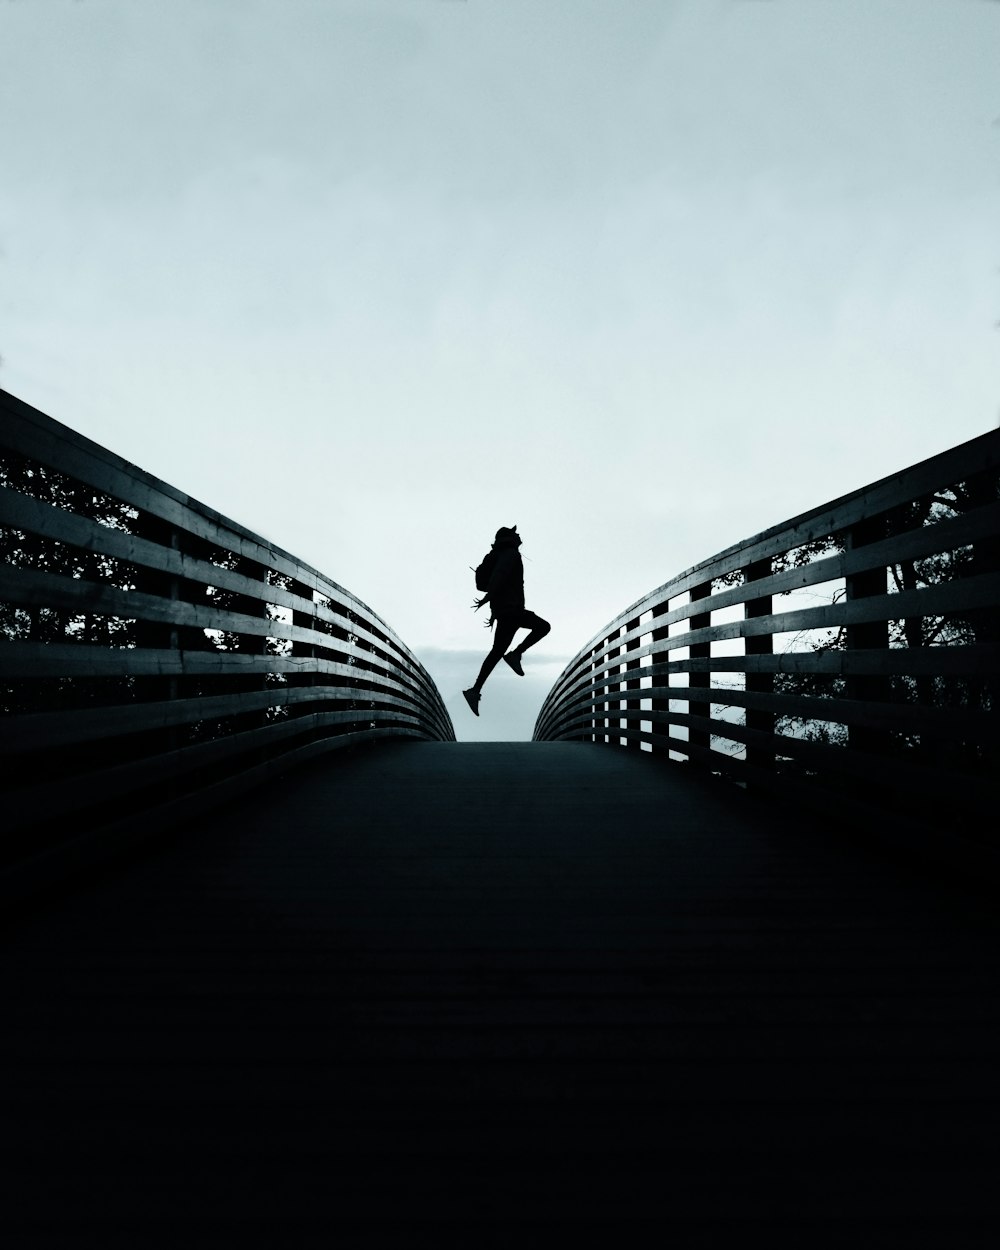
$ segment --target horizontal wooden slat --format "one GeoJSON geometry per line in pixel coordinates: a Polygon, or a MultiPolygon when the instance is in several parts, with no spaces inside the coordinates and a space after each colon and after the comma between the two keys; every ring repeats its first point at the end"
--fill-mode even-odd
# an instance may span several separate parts
{"type": "MultiPolygon", "coordinates": [[[[956,795],[956,773],[897,756],[869,755],[839,746],[828,745],[780,735],[774,736],[743,726],[689,714],[666,715],[632,712],[625,718],[630,722],[649,721],[664,727],[668,725],[707,732],[713,737],[745,745],[777,750],[779,754],[799,762],[819,775],[836,776],[883,786],[887,801],[895,791],[911,793],[918,802],[920,796],[954,802],[958,800],[966,807],[992,802],[995,795],[994,785],[984,778],[966,774],[961,775],[962,792],[956,795]]],[[[694,757],[700,752],[697,745],[667,734],[630,729],[616,729],[613,725],[596,729],[597,736],[623,737],[694,757]]],[[[742,769],[744,761],[713,750],[710,757],[718,768],[742,769]]],[[[576,736],[588,736],[589,721],[581,717],[576,736]]]]}
{"type": "MultiPolygon", "coordinates": [[[[662,678],[676,673],[705,672],[811,673],[835,676],[873,675],[880,676],[945,676],[978,679],[1000,675],[1000,657],[996,648],[984,644],[962,647],[899,648],[887,651],[845,651],[689,659],[645,666],[627,673],[608,672],[592,684],[582,680],[564,694],[558,705],[539,718],[539,731],[545,734],[556,733],[563,717],[578,707],[625,699],[669,699],[704,701],[711,694],[734,696],[727,701],[773,711],[779,699],[806,696],[757,695],[751,698],[742,692],[725,688],[651,685],[628,691],[619,688],[625,680],[662,678]]],[[[817,706],[837,702],[831,698],[816,696],[817,706]]],[[[957,713],[953,729],[957,732],[965,713],[957,713]]],[[[992,714],[983,714],[987,728],[993,724],[992,714]]],[[[816,719],[840,719],[817,712],[816,719]]],[[[778,714],[794,714],[790,704],[778,714]]],[[[904,722],[909,713],[901,710],[898,715],[904,722]]],[[[712,702],[727,702],[721,697],[712,702]]]]}
{"type": "Polygon", "coordinates": [[[280,587],[200,559],[135,534],[107,527],[92,518],[81,516],[0,486],[0,524],[46,537],[83,550],[108,555],[168,576],[183,578],[297,610],[317,605],[280,587]]]}
{"type": "Polygon", "coordinates": [[[370,662],[372,655],[320,630],[231,610],[152,595],[135,590],[121,590],[103,583],[73,578],[38,570],[16,570],[0,565],[0,600],[14,605],[55,608],[76,614],[91,613],[105,616],[198,629],[209,629],[308,644],[332,650],[356,650],[360,661],[370,662]]]}
{"type": "MultiPolygon", "coordinates": [[[[14,755],[58,746],[69,745],[244,715],[269,708],[328,701],[356,700],[361,706],[397,707],[408,712],[415,711],[415,704],[390,677],[377,679],[378,690],[346,688],[342,686],[274,687],[261,691],[133,704],[62,712],[36,713],[0,720],[0,749],[14,755]]],[[[364,719],[360,711],[356,719],[364,719]]]]}
{"type": "MultiPolygon", "coordinates": [[[[99,525],[94,521],[63,512],[62,516],[71,524],[50,526],[54,531],[67,532],[75,527],[71,522],[81,522],[76,535],[84,549],[133,560],[137,551],[159,572],[182,577],[260,600],[261,609],[270,604],[293,610],[316,621],[312,627],[321,638],[315,645],[333,646],[342,641],[322,630],[320,621],[348,632],[383,656],[391,656],[391,661],[416,671],[416,660],[406,651],[398,651],[363,620],[353,619],[282,589],[191,557],[99,525]],[[164,555],[163,567],[156,566],[155,555],[164,555]]],[[[90,586],[101,585],[122,595],[135,595],[136,591],[124,591],[108,584],[68,578],[63,588],[52,582],[33,582],[31,574],[54,578],[61,575],[33,569],[17,569],[13,575],[20,581],[4,580],[4,570],[0,570],[0,599],[17,604],[67,608],[72,611],[81,610],[75,596],[91,595],[90,586]]],[[[129,600],[119,600],[116,612],[106,611],[106,615],[137,616],[129,600]]],[[[184,600],[172,599],[167,620],[176,625],[184,600]]],[[[194,605],[204,618],[204,611],[217,612],[221,609],[200,604],[194,605]]],[[[156,616],[140,618],[164,621],[163,610],[156,608],[156,616]]],[[[259,621],[251,616],[255,628],[241,631],[260,634],[259,621]]],[[[226,625],[210,625],[211,629],[228,629],[226,625]]],[[[61,512],[46,505],[40,505],[50,512],[61,512]]],[[[269,630],[267,636],[283,636],[269,630]]],[[[280,626],[280,621],[269,621],[271,625],[280,626]]]]}
{"type": "MultiPolygon", "coordinates": [[[[674,752],[700,767],[768,792],[786,802],[793,797],[798,812],[803,804],[816,806],[829,819],[832,804],[845,811],[871,818],[872,800],[858,800],[856,786],[880,788],[885,797],[883,810],[886,820],[898,820],[900,828],[910,829],[915,802],[893,808],[893,795],[909,793],[917,783],[922,802],[951,810],[963,829],[963,836],[989,846],[968,828],[972,815],[985,803],[992,802],[990,787],[975,777],[956,795],[954,774],[901,763],[888,771],[873,757],[865,757],[840,748],[826,748],[810,743],[795,744],[805,773],[775,773],[749,764],[743,758],[660,733],[628,729],[606,731],[613,741],[622,738],[636,746],[645,745],[660,753],[674,752]]],[[[920,825],[913,830],[914,838],[925,838],[928,826],[920,825]]],[[[750,732],[746,741],[751,746],[761,737],[750,732]]]]}
{"type": "Polygon", "coordinates": [[[563,705],[567,718],[593,714],[588,709],[611,708],[602,715],[619,716],[618,706],[625,703],[637,709],[640,700],[647,699],[685,703],[693,702],[765,711],[779,717],[788,717],[870,727],[987,743],[1000,741],[1000,718],[978,709],[953,709],[931,708],[917,704],[882,703],[841,698],[756,692],[715,687],[656,686],[640,690],[588,694],[582,691],[578,698],[563,705]]]}
{"type": "Polygon", "coordinates": [[[970,644],[965,646],[898,647],[885,650],[863,650],[795,651],[737,656],[689,657],[644,665],[637,670],[616,674],[613,665],[592,684],[596,688],[633,678],[655,678],[672,674],[717,672],[775,674],[814,674],[834,676],[872,675],[884,676],[899,675],[913,676],[924,675],[960,676],[972,678],[1000,675],[1000,657],[996,648],[985,644],[970,644]]]}
{"type": "MultiPolygon", "coordinates": [[[[815,775],[817,790],[824,785],[823,778],[843,778],[880,787],[887,801],[898,791],[946,802],[960,800],[968,809],[988,800],[993,787],[984,779],[963,774],[961,792],[956,794],[954,773],[895,757],[867,755],[842,747],[778,735],[774,736],[742,726],[689,714],[672,715],[631,713],[628,722],[651,721],[665,729],[669,726],[708,733],[714,738],[769,750],[776,749],[778,754],[794,761],[815,775]]],[[[624,737],[631,741],[648,743],[658,750],[668,750],[695,759],[738,777],[746,770],[745,760],[718,750],[706,748],[674,735],[635,729],[618,729],[613,722],[610,727],[597,727],[597,739],[624,737]]],[[[587,721],[581,720],[575,735],[589,737],[587,721]]]]}
{"type": "Polygon", "coordinates": [[[19,642],[0,642],[0,677],[13,678],[214,675],[245,676],[257,673],[305,673],[319,671],[334,673],[349,667],[332,661],[231,652],[198,651],[169,648],[118,649],[77,643],[19,642]]]}
{"type": "MultiPolygon", "coordinates": [[[[880,541],[822,558],[802,567],[785,570],[754,581],[718,591],[712,595],[678,607],[624,633],[619,641],[624,643],[655,628],[660,629],[699,613],[721,611],[761,597],[785,594],[845,578],[850,575],[963,548],[1000,530],[1000,504],[993,504],[880,541]]],[[[623,624],[634,617],[629,613],[627,619],[615,618],[623,624]]],[[[663,598],[676,598],[681,592],[675,592],[663,598]]],[[[654,607],[665,601],[660,598],[654,607]]],[[[613,624],[607,635],[614,632],[613,624]]]]}
{"type": "MultiPolygon", "coordinates": [[[[882,676],[957,676],[975,679],[1000,674],[1000,659],[995,648],[983,646],[856,651],[806,652],[681,660],[649,665],[623,674],[610,669],[592,683],[581,681],[563,696],[561,705],[570,705],[585,692],[608,692],[607,697],[620,697],[621,684],[627,680],[660,678],[682,673],[725,672],[779,674],[813,674],[835,676],[873,675],[882,676]]],[[[643,687],[630,693],[630,697],[655,697],[655,687],[643,687]]],[[[668,687],[677,691],[687,687],[668,687]]]]}
{"type": "MultiPolygon", "coordinates": [[[[960,579],[943,586],[931,587],[741,620],[697,630],[689,630],[629,651],[627,660],[632,661],[705,642],[710,643],[816,629],[831,629],[849,625],[919,616],[933,616],[988,609],[1000,601],[1000,574],[985,575],[960,579]]],[[[574,686],[594,681],[625,661],[616,640],[610,656],[600,655],[595,670],[587,664],[578,663],[568,669],[553,688],[551,699],[565,697],[574,686]]]]}
{"type": "MultiPolygon", "coordinates": [[[[0,567],[0,601],[9,590],[8,602],[15,598],[23,603],[60,608],[75,614],[90,612],[122,619],[135,619],[202,629],[217,629],[244,635],[303,643],[325,651],[347,652],[354,657],[355,673],[394,671],[402,679],[417,685],[427,685],[429,680],[417,661],[387,662],[382,651],[372,651],[313,629],[164,598],[125,591],[36,571],[10,578],[0,567]]],[[[278,671],[272,663],[264,671],[278,671]]],[[[206,648],[211,646],[206,637],[206,648]]]]}
{"type": "Polygon", "coordinates": [[[321,658],[262,655],[231,651],[169,649],[109,648],[78,643],[45,643],[25,641],[0,643],[0,676],[11,678],[142,676],[170,676],[193,675],[240,676],[274,673],[302,675],[316,673],[343,676],[357,676],[370,670],[321,658]]]}
{"type": "Polygon", "coordinates": [[[419,718],[393,710],[369,709],[362,715],[355,711],[330,711],[313,713],[147,757],[124,764],[110,762],[108,767],[88,773],[86,793],[81,795],[80,777],[47,778],[11,788],[5,796],[5,835],[9,836],[37,822],[39,810],[43,810],[48,821],[78,813],[87,806],[106,802],[109,795],[118,801],[148,787],[183,781],[193,773],[264,750],[273,758],[296,747],[297,743],[320,730],[340,729],[347,735],[358,724],[400,722],[421,737],[419,718]]]}
{"type": "Polygon", "coordinates": [[[809,673],[849,676],[858,675],[936,675],[982,677],[1000,674],[1000,655],[995,647],[984,644],[971,644],[964,646],[897,647],[886,650],[789,651],[760,655],[679,659],[641,669],[641,676],[655,675],[661,672],[698,672],[809,673]]]}
{"type": "MultiPolygon", "coordinates": [[[[253,655],[239,652],[208,652],[173,649],[114,649],[75,643],[0,642],[0,678],[21,679],[54,677],[182,676],[247,676],[258,674],[306,675],[311,674],[340,678],[353,683],[383,680],[380,671],[324,659],[253,655]]],[[[423,688],[406,672],[386,670],[383,677],[399,689],[407,691],[430,715],[435,711],[423,688]]]]}

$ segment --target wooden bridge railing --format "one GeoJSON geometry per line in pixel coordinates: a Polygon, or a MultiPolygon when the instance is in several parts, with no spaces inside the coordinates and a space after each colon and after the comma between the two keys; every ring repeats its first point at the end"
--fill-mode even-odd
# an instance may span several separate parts
{"type": "Polygon", "coordinates": [[[556,681],[537,718],[535,740],[577,739],[650,751],[726,773],[739,780],[829,801],[849,794],[865,810],[882,810],[886,819],[916,816],[980,838],[991,838],[998,757],[1000,660],[1000,432],[991,432],[731,547],[647,594],[615,618],[579,652],[556,681]]]}
{"type": "Polygon", "coordinates": [[[418,660],[380,618],[346,589],[262,538],[0,390],[0,749],[6,774],[0,863],[9,865],[75,839],[86,829],[138,828],[155,812],[193,806],[318,752],[393,735],[453,740],[453,726],[434,683],[418,660]]]}

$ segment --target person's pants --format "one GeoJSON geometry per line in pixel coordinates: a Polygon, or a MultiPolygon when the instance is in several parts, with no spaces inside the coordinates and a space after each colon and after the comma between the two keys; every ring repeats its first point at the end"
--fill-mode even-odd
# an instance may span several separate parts
{"type": "Polygon", "coordinates": [[[495,635],[492,649],[484,661],[474,688],[480,689],[493,669],[506,652],[516,633],[520,629],[525,628],[531,631],[526,639],[517,649],[521,653],[533,646],[550,632],[551,625],[532,611],[523,609],[496,616],[495,635]]]}

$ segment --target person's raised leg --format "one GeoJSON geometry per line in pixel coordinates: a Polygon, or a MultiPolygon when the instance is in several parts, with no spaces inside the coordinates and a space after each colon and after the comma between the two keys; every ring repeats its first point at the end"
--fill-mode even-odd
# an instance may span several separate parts
{"type": "Polygon", "coordinates": [[[518,620],[518,628],[527,628],[531,631],[526,639],[516,648],[504,656],[505,661],[518,675],[524,675],[521,660],[524,652],[533,646],[550,632],[551,627],[549,623],[535,613],[525,610],[518,620]]]}

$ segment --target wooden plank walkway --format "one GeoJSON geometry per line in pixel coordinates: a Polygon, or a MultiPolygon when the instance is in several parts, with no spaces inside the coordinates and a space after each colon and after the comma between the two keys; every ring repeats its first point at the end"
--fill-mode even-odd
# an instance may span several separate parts
{"type": "Polygon", "coordinates": [[[398,743],[315,763],[113,871],[74,896],[9,926],[0,956],[3,1002],[5,1228],[17,1230],[11,1245],[251,1246],[560,1246],[588,1235],[630,1246],[645,1226],[685,1247],[782,1240],[802,1246],[993,1245],[996,1231],[1000,921],[985,897],[896,867],[887,855],[835,840],[725,785],[639,755],[578,744],[398,743]]]}

